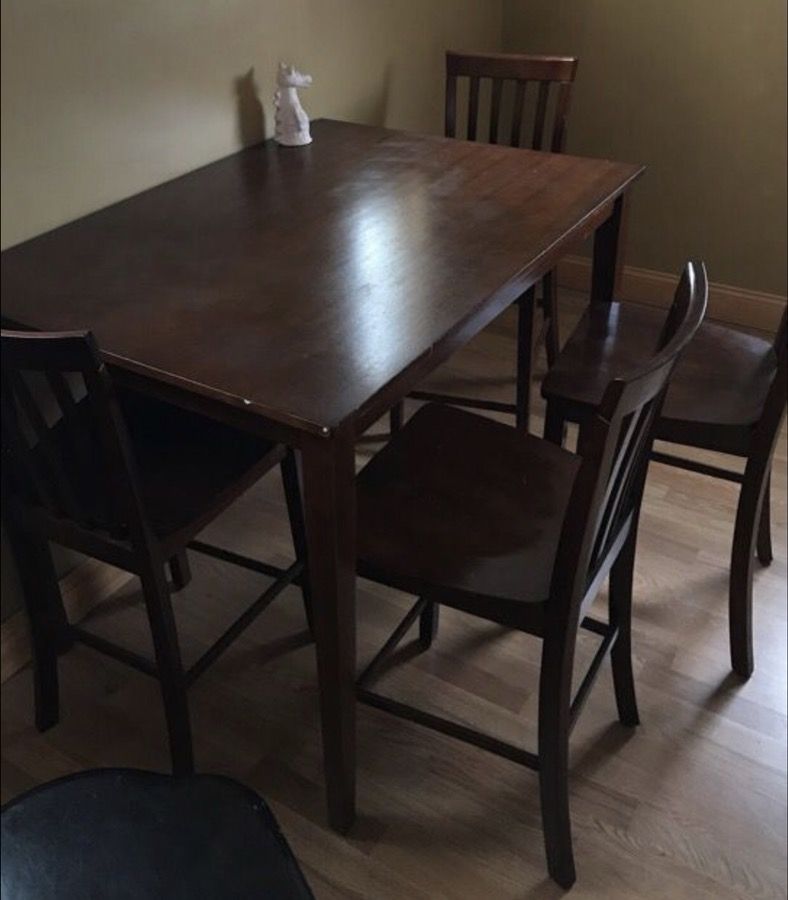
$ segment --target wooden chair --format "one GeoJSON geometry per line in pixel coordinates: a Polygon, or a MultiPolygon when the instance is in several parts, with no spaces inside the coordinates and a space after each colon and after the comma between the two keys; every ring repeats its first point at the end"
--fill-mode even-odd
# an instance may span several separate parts
{"type": "Polygon", "coordinates": [[[127,900],[133,898],[184,900],[199,898],[265,898],[272,900],[315,900],[312,893],[273,814],[261,797],[241,784],[220,775],[177,777],[126,769],[105,769],[80,772],[34,788],[2,809],[2,897],[11,900],[40,900],[57,897],[61,900],[127,900]]]}
{"type": "MultiPolygon", "coordinates": [[[[769,491],[772,459],[786,405],[786,312],[773,342],[706,320],[676,369],[656,431],[656,438],[675,444],[729,454],[747,460],[742,473],[662,452],[652,452],[652,460],[741,484],[731,559],[729,590],[729,626],[732,667],[740,676],[749,677],[754,668],[752,626],[752,587],[755,556],[766,566],[772,561],[769,491]]],[[[546,438],[561,444],[566,421],[585,424],[603,397],[605,379],[630,370],[653,346],[659,330],[660,313],[652,308],[617,302],[590,305],[542,385],[542,393],[547,401],[546,438]]]]}
{"type": "MultiPolygon", "coordinates": [[[[29,614],[33,650],[36,724],[41,731],[57,723],[59,715],[57,656],[77,640],[160,680],[174,772],[183,773],[193,770],[193,755],[186,689],[287,585],[304,578],[304,541],[296,466],[292,454],[280,446],[163,403],[115,388],[90,332],[56,334],[2,331],[2,424],[4,521],[15,556],[29,614]],[[50,541],[131,572],[140,577],[155,653],[155,663],[67,621],[49,551],[50,541]],[[276,579],[187,671],[183,669],[166,571],[168,561],[176,591],[188,581],[187,547],[271,576],[276,579]],[[277,464],[281,466],[297,560],[286,570],[196,541],[194,537],[238,496],[277,464]]],[[[309,594],[302,588],[309,613],[309,594]]]]}
{"type": "MultiPolygon", "coordinates": [[[[525,138],[532,149],[561,153],[565,147],[566,123],[578,60],[572,57],[531,56],[512,54],[470,54],[446,52],[446,69],[445,136],[457,138],[457,96],[458,78],[469,78],[469,92],[466,127],[460,136],[473,142],[478,139],[479,105],[482,81],[490,81],[490,109],[487,139],[491,144],[505,143],[513,147],[521,147],[525,138]],[[512,82],[514,86],[509,126],[504,135],[502,111],[505,82],[512,82]],[[534,117],[530,129],[523,120],[526,101],[531,92],[535,92],[534,117]]],[[[514,414],[518,425],[527,430],[528,424],[535,290],[529,290],[518,302],[516,401],[511,403],[425,391],[414,391],[410,396],[416,399],[514,414]]],[[[544,317],[544,329],[539,341],[545,340],[548,364],[552,365],[559,351],[556,272],[549,272],[542,280],[541,306],[544,317]]],[[[391,428],[394,432],[402,422],[403,407],[401,403],[391,412],[391,428]]]]}
{"type": "Polygon", "coordinates": [[[638,518],[654,425],[674,363],[697,330],[705,312],[707,289],[703,265],[689,264],[663,333],[663,349],[650,355],[628,376],[611,380],[590,423],[582,456],[490,419],[442,405],[425,405],[360,473],[358,489],[360,575],[421,597],[358,679],[358,700],[476,745],[538,771],[548,870],[557,883],[568,888],[575,880],[570,826],[567,779],[569,735],[607,652],[611,652],[616,699],[622,724],[638,724],[630,646],[632,580],[638,518]],[[421,646],[427,648],[435,637],[440,603],[542,638],[543,643],[539,695],[538,753],[532,753],[462,725],[373,692],[369,687],[379,669],[418,617],[421,646]],[[573,661],[579,626],[601,636],[601,644],[574,698],[571,694],[573,661]],[[609,574],[609,622],[590,618],[586,612],[609,574]]]}

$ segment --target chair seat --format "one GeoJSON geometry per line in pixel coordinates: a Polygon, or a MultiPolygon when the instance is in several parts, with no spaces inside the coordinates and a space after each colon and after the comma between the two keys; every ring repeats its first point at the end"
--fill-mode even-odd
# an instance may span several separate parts
{"type": "Polygon", "coordinates": [[[475,613],[520,626],[539,625],[542,607],[548,596],[553,566],[566,508],[580,461],[576,455],[506,425],[449,406],[429,405],[423,407],[362,470],[358,479],[358,542],[359,572],[387,584],[463,608],[472,601],[475,613]],[[480,602],[488,604],[487,614],[479,608],[480,602]]]}
{"type": "Polygon", "coordinates": [[[2,896],[22,900],[55,897],[70,900],[125,898],[276,898],[280,900],[311,900],[312,894],[270,810],[257,794],[226,777],[205,775],[175,778],[142,771],[110,769],[81,773],[38,788],[9,804],[2,812],[2,896]]]}
{"type": "MultiPolygon", "coordinates": [[[[709,449],[728,449],[732,452],[746,452],[747,433],[758,420],[776,369],[776,360],[771,341],[705,320],[677,366],[669,388],[657,434],[659,438],[709,449]]],[[[665,318],[664,310],[628,303],[614,302],[589,306],[543,382],[542,395],[549,401],[553,400],[576,407],[575,414],[580,415],[597,406],[610,379],[632,371],[654,352],[665,318]]]]}
{"type": "Polygon", "coordinates": [[[284,450],[280,445],[207,418],[125,390],[119,396],[131,437],[135,456],[140,469],[145,503],[158,534],[170,534],[184,528],[200,528],[204,519],[213,517],[283,458],[284,450]]]}
{"type": "MultiPolygon", "coordinates": [[[[199,415],[130,391],[118,390],[117,394],[129,435],[138,472],[143,502],[154,530],[164,540],[176,535],[180,544],[200,531],[202,527],[280,460],[284,453],[280,446],[199,415]]],[[[78,500],[100,526],[106,517],[102,480],[97,475],[94,461],[82,458],[65,446],[61,455],[69,464],[78,500]]],[[[68,441],[68,436],[61,421],[52,431],[54,441],[68,441]]],[[[78,415],[88,419],[91,411],[83,400],[78,406],[78,415]]]]}

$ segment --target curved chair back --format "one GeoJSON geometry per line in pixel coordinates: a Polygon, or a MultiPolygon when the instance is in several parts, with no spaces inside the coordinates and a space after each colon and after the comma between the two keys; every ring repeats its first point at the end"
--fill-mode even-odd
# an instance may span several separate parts
{"type": "Polygon", "coordinates": [[[560,599],[556,607],[563,618],[580,615],[586,598],[591,599],[637,523],[654,430],[671,374],[680,356],[700,326],[706,311],[708,289],[705,269],[702,263],[690,262],[685,268],[663,331],[660,348],[654,356],[629,375],[616,378],[608,385],[600,405],[588,424],[583,441],[583,461],[575,483],[564,523],[552,579],[551,595],[560,599]]]}

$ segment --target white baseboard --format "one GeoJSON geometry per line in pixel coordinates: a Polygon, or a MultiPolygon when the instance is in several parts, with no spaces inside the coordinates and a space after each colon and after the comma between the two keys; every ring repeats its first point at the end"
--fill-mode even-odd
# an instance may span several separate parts
{"type": "MultiPolygon", "coordinates": [[[[759,292],[712,282],[709,286],[709,318],[728,324],[748,327],[771,333],[775,332],[786,304],[786,297],[771,293],[759,292]]],[[[666,308],[670,305],[677,281],[676,275],[635,267],[625,266],[622,273],[618,299],[666,308]]],[[[561,286],[578,291],[589,292],[591,277],[591,259],[579,256],[568,256],[558,264],[558,281],[561,286]]]]}
{"type": "MultiPolygon", "coordinates": [[[[76,623],[82,619],[96,606],[115,592],[133,576],[129,573],[93,559],[87,559],[60,580],[61,594],[69,621],[76,623]]],[[[4,682],[32,659],[27,616],[23,609],[10,616],[0,627],[0,682],[4,682]]]]}

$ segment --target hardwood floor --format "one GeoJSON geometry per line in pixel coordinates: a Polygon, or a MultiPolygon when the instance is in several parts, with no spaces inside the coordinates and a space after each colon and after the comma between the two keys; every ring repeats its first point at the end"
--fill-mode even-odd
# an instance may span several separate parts
{"type": "MultiPolygon", "coordinates": [[[[782,432],[772,481],[775,560],[768,570],[756,566],[756,672],[745,684],[730,673],[727,636],[727,572],[737,494],[736,485],[655,464],[650,470],[638,548],[633,642],[642,726],[630,731],[618,725],[610,675],[600,677],[572,738],[571,798],[578,877],[573,898],[777,898],[786,896],[786,434],[782,432]]],[[[315,666],[297,590],[289,589],[190,691],[198,768],[232,775],[267,796],[318,898],[397,900],[404,898],[557,898],[562,892],[545,873],[536,776],[512,763],[363,706],[359,706],[359,819],[349,838],[337,836],[325,824],[315,666]]],[[[79,646],[61,661],[62,723],[42,736],[33,727],[30,671],[23,670],[2,686],[2,800],[41,782],[88,766],[125,765],[164,770],[169,762],[156,682],[79,646]]],[[[387,673],[380,689],[534,748],[539,643],[445,609],[434,649],[417,656],[405,645],[402,666],[387,673]]],[[[266,579],[193,555],[194,582],[175,599],[186,661],[194,659],[266,579]]],[[[291,553],[279,478],[271,476],[240,500],[209,532],[211,539],[281,564],[291,553]]],[[[508,398],[513,387],[513,318],[507,314],[435,376],[430,387],[461,392],[482,381],[492,397],[508,398]]],[[[411,598],[362,582],[359,586],[359,665],[374,655],[411,598]]],[[[136,583],[128,583],[91,618],[91,628],[124,637],[134,649],[149,649],[136,583]]],[[[563,295],[564,329],[580,308],[580,297],[563,295]]],[[[579,669],[593,654],[595,638],[582,636],[579,669]]],[[[531,428],[540,432],[540,401],[531,428]]]]}

